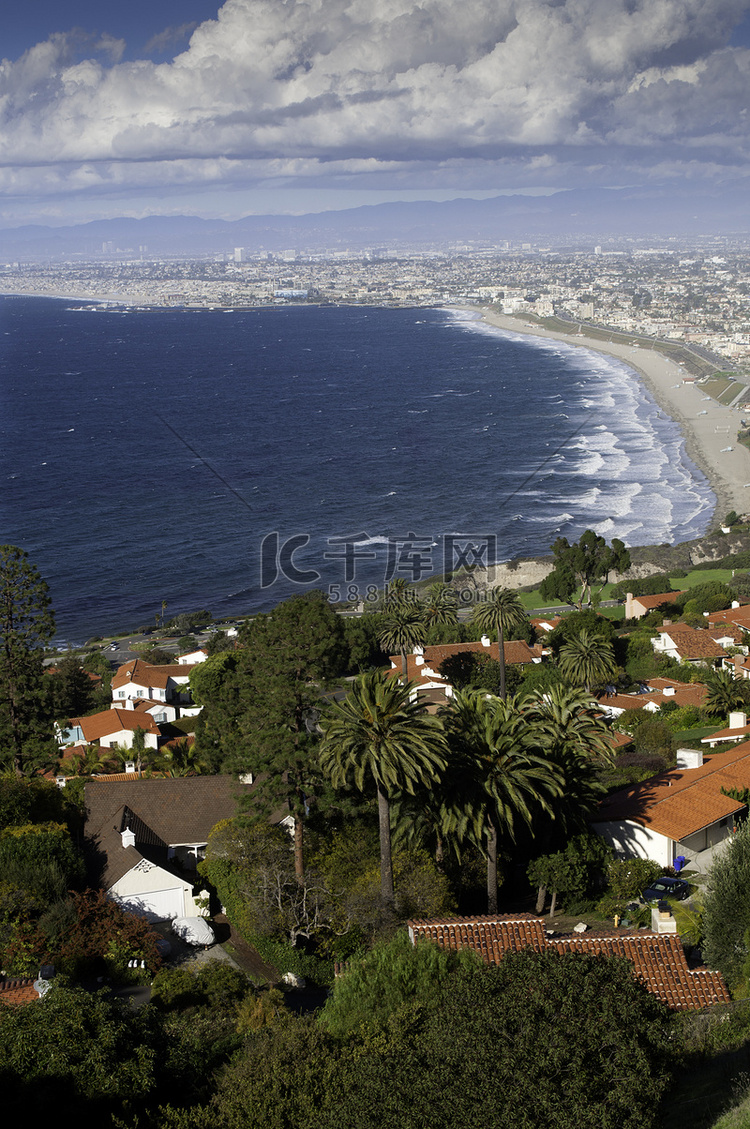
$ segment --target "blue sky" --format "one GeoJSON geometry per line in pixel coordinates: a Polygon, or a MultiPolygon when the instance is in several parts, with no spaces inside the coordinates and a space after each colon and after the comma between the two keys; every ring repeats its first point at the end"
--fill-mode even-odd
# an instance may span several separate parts
{"type": "Polygon", "coordinates": [[[196,0],[133,0],[117,7],[87,0],[29,0],[0,19],[0,224],[81,222],[106,216],[186,213],[231,218],[254,212],[303,212],[395,199],[434,198],[598,186],[686,184],[698,190],[747,181],[750,102],[750,0],[419,0],[228,0],[223,5],[196,0]]]}

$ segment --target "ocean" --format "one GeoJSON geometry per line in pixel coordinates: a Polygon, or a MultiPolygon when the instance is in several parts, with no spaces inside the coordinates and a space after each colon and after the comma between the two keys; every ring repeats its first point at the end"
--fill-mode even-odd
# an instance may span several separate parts
{"type": "Polygon", "coordinates": [[[80,643],[89,636],[153,624],[166,600],[168,616],[205,606],[216,617],[263,609],[307,587],[323,588],[334,599],[367,599],[393,575],[413,581],[465,563],[545,553],[560,534],[574,540],[587,528],[634,545],[678,541],[705,534],[716,502],[707,481],[686,455],[678,426],[660,410],[633,371],[621,362],[575,346],[492,329],[472,313],[440,308],[285,307],[251,310],[136,309],[46,298],[0,297],[0,516],[2,541],[25,549],[50,586],[61,642],[80,643]]]}

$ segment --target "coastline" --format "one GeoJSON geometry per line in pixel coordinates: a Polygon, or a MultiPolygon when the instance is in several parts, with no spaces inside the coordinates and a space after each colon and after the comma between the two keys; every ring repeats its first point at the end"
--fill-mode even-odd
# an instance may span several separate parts
{"type": "Polygon", "coordinates": [[[704,400],[704,393],[699,385],[683,383],[685,372],[679,365],[656,350],[599,340],[577,333],[566,334],[528,323],[521,318],[482,309],[482,319],[488,324],[507,332],[561,341],[569,345],[609,355],[623,362],[637,374],[660,408],[678,424],[684,440],[687,455],[706,477],[716,498],[712,526],[719,524],[731,509],[742,515],[750,510],[750,449],[737,443],[740,416],[736,409],[725,407],[714,400],[704,400]]]}

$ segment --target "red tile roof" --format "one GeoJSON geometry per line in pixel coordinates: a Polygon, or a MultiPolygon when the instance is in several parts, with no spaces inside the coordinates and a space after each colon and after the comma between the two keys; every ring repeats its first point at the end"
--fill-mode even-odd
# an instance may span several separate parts
{"type": "Polygon", "coordinates": [[[642,709],[650,703],[658,707],[670,702],[680,707],[687,706],[702,706],[708,693],[706,686],[702,683],[681,683],[659,678],[648,680],[653,692],[639,694],[627,694],[603,695],[598,699],[601,705],[625,710],[630,709],[642,709]],[[663,690],[673,688],[675,694],[665,694],[663,690]]]}
{"type": "Polygon", "coordinates": [[[680,596],[685,593],[671,590],[668,592],[633,597],[632,602],[633,605],[638,604],[645,614],[665,603],[669,603],[673,602],[680,596]]]}
{"type": "Polygon", "coordinates": [[[444,948],[454,950],[469,948],[478,953],[487,964],[498,964],[506,952],[529,948],[540,951],[552,948],[561,953],[572,951],[605,956],[620,956],[630,961],[635,977],[651,992],[673,1010],[699,1010],[716,1004],[729,1002],[729,994],[720,974],[703,969],[689,970],[680,938],[673,934],[659,934],[642,930],[636,932],[614,931],[547,937],[542,919],[529,915],[517,914],[446,920],[407,922],[413,943],[424,938],[444,948]]]}
{"type": "Polygon", "coordinates": [[[113,690],[130,685],[166,689],[170,679],[178,678],[184,681],[189,675],[195,664],[181,664],[151,665],[140,659],[136,659],[120,666],[113,677],[111,685],[113,690]]]}
{"type": "Polygon", "coordinates": [[[30,979],[4,979],[0,980],[0,1004],[11,1006],[23,1006],[40,999],[39,993],[34,987],[34,981],[30,979]]]}
{"type": "Polygon", "coordinates": [[[614,793],[602,800],[594,823],[629,821],[644,825],[676,842],[743,809],[745,805],[722,793],[721,788],[741,790],[750,787],[750,742],[745,742],[726,751],[712,754],[700,768],[672,770],[614,793]]]}
{"type": "Polygon", "coordinates": [[[134,731],[139,728],[146,732],[160,736],[160,730],[152,715],[140,711],[111,708],[87,717],[70,719],[72,725],[81,727],[86,742],[92,743],[125,730],[134,731]]]}
{"type": "MultiPolygon", "coordinates": [[[[442,678],[439,672],[440,665],[446,659],[460,654],[473,653],[485,655],[498,661],[499,651],[497,641],[485,647],[479,640],[465,643],[430,646],[424,648],[422,655],[411,654],[407,656],[407,679],[418,683],[434,676],[427,674],[425,668],[433,672],[438,678],[442,678]]],[[[541,660],[543,652],[541,644],[530,645],[522,640],[504,642],[504,653],[506,665],[516,665],[527,664],[541,660]]],[[[402,660],[400,656],[391,656],[391,661],[394,665],[393,674],[400,675],[402,671],[402,660]]]]}

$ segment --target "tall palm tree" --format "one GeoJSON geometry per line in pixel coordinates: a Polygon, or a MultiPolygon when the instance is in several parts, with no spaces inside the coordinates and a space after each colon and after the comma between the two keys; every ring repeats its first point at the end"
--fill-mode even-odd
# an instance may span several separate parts
{"type": "Polygon", "coordinates": [[[474,813],[474,834],[481,833],[487,861],[487,893],[488,913],[497,913],[497,866],[500,833],[515,838],[515,818],[519,817],[530,827],[533,813],[539,809],[550,810],[550,802],[562,793],[560,772],[552,762],[524,748],[525,723],[514,699],[507,701],[480,691],[456,692],[443,717],[452,758],[457,755],[468,766],[463,785],[469,790],[474,813]]]}
{"type": "Polygon", "coordinates": [[[389,611],[384,614],[378,638],[381,647],[389,654],[396,652],[400,653],[402,660],[402,669],[403,683],[408,680],[407,653],[416,647],[424,645],[427,630],[421,605],[410,600],[392,604],[389,611]]]}
{"type": "Polygon", "coordinates": [[[381,858],[381,899],[385,905],[393,906],[394,893],[391,851],[390,802],[395,792],[413,793],[416,787],[437,778],[446,766],[446,746],[441,724],[436,718],[426,715],[418,704],[410,698],[412,688],[379,671],[359,675],[343,702],[331,702],[323,722],[324,737],[320,750],[320,766],[335,787],[347,787],[352,783],[361,792],[372,781],[377,791],[381,858]]]}
{"type": "Polygon", "coordinates": [[[454,624],[458,621],[457,606],[457,595],[455,589],[443,582],[436,582],[428,587],[426,598],[422,601],[423,616],[427,627],[442,624],[454,624]]]}
{"type": "Polygon", "coordinates": [[[506,588],[494,587],[488,595],[487,599],[475,605],[473,612],[473,623],[486,633],[496,632],[499,652],[500,676],[499,696],[504,701],[506,697],[506,678],[504,648],[505,634],[509,631],[521,626],[528,618],[517,593],[506,588]]]}
{"type": "Polygon", "coordinates": [[[576,685],[585,687],[588,692],[617,678],[617,667],[612,644],[599,635],[584,629],[574,635],[560,648],[559,668],[562,674],[576,685]]]}
{"type": "Polygon", "coordinates": [[[594,812],[606,789],[599,781],[599,769],[612,765],[613,751],[611,733],[606,722],[591,705],[591,698],[587,692],[558,686],[525,697],[519,706],[526,726],[526,745],[551,761],[559,769],[563,782],[563,794],[555,800],[553,807],[555,818],[562,831],[573,833],[585,827],[587,818],[594,812]]]}

